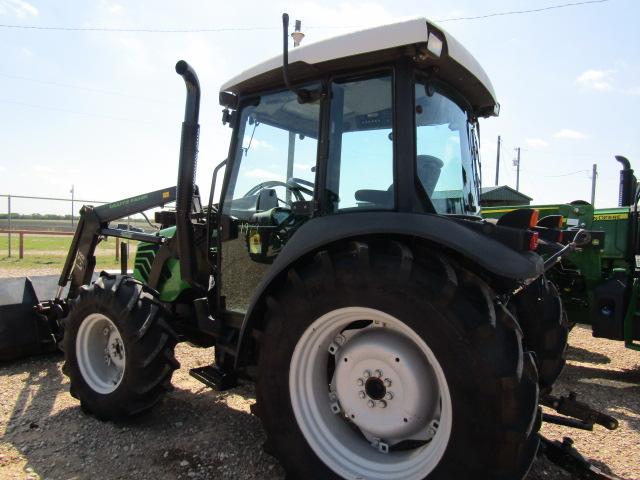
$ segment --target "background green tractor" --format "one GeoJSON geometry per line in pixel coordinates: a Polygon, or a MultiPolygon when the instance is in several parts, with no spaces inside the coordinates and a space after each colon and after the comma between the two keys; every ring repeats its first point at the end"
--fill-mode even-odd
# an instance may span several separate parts
{"type": "Polygon", "coordinates": [[[265,428],[267,451],[278,458],[291,478],[445,479],[460,478],[522,478],[527,473],[540,443],[539,389],[549,391],[563,364],[554,356],[545,356],[546,341],[553,336],[553,349],[565,349],[567,327],[558,293],[543,273],[586,241],[583,229],[567,245],[560,244],[560,225],[545,226],[547,261],[540,256],[534,210],[524,209],[490,223],[479,216],[478,118],[497,115],[499,108],[490,80],[474,58],[450,35],[423,18],[352,33],[292,50],[289,63],[287,15],[283,16],[283,57],[272,58],[236,76],[220,88],[223,121],[233,129],[228,158],[214,169],[208,203],[203,207],[195,179],[200,89],[195,71],[183,60],[175,66],[188,88],[176,186],[97,207],[84,206],[54,299],[37,306],[65,353],[64,373],[70,377],[70,390],[86,412],[113,421],[148,411],[171,387],[175,345],[183,340],[202,347],[216,346],[212,364],[189,372],[207,385],[225,390],[240,380],[256,381],[255,411],[265,428]],[[139,240],[133,275],[103,273],[93,282],[96,244],[110,236],[139,240]],[[175,209],[156,213],[161,229],[155,234],[110,228],[111,221],[175,201],[175,209]],[[220,201],[214,202],[217,174],[225,168],[220,201]]]}
{"type": "MultiPolygon", "coordinates": [[[[559,261],[546,275],[559,287],[570,324],[583,323],[592,325],[593,336],[616,340],[623,340],[628,348],[640,350],[640,318],[636,310],[640,288],[638,281],[638,216],[637,209],[639,197],[637,182],[628,160],[620,155],[615,158],[623,165],[620,175],[619,206],[615,208],[596,209],[587,202],[577,201],[570,204],[530,206],[539,211],[541,217],[561,215],[564,241],[571,240],[579,228],[590,232],[591,241],[559,261]]],[[[484,208],[482,213],[485,218],[499,218],[519,207],[484,208]]]]}

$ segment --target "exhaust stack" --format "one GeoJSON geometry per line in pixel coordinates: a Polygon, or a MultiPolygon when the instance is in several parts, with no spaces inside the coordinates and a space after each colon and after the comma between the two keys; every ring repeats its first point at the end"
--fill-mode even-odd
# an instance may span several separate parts
{"type": "Polygon", "coordinates": [[[198,122],[201,91],[196,73],[186,61],[182,60],[175,65],[176,72],[184,79],[187,91],[184,121],[182,125],[176,200],[176,225],[177,247],[182,278],[193,286],[198,286],[195,278],[196,264],[194,250],[194,233],[191,218],[192,206],[195,187],[195,178],[197,162],[199,127],[198,122]]]}
{"type": "Polygon", "coordinates": [[[622,168],[620,172],[619,197],[619,207],[634,205],[634,198],[637,182],[634,176],[634,171],[631,167],[628,159],[622,156],[615,156],[616,160],[622,164],[622,168]]]}

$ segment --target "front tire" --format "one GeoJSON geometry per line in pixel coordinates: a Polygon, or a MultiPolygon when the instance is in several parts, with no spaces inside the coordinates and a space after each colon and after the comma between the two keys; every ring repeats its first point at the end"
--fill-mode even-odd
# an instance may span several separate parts
{"type": "Polygon", "coordinates": [[[520,329],[507,310],[495,302],[493,293],[481,279],[439,254],[417,254],[400,242],[355,242],[335,252],[319,252],[314,261],[290,270],[287,283],[267,300],[267,323],[260,354],[256,409],[266,430],[268,451],[278,458],[291,478],[443,479],[460,478],[522,478],[528,470],[536,452],[537,375],[532,357],[522,351],[520,329]]]}
{"type": "Polygon", "coordinates": [[[160,400],[164,393],[171,390],[171,376],[179,364],[174,357],[174,348],[178,338],[163,317],[164,311],[157,299],[154,291],[129,276],[103,274],[95,283],[82,288],[77,298],[73,301],[69,315],[64,319],[64,337],[63,341],[65,356],[63,372],[70,378],[70,394],[80,400],[82,409],[102,420],[121,420],[147,411],[160,400]]]}

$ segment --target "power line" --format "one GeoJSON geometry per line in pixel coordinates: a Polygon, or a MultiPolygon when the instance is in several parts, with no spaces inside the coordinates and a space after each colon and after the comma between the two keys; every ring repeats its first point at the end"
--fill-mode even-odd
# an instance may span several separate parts
{"type": "Polygon", "coordinates": [[[93,88],[83,86],[43,80],[8,74],[0,72],[0,76],[8,78],[27,81],[41,84],[86,91],[90,92],[124,97],[144,101],[156,103],[162,103],[170,105],[174,105],[172,103],[164,100],[158,99],[141,97],[137,95],[93,88]]]}
{"type": "MultiPolygon", "coordinates": [[[[28,25],[0,24],[0,28],[34,30],[62,31],[77,32],[108,32],[131,33],[214,33],[235,31],[274,30],[281,30],[281,27],[271,26],[247,26],[207,28],[179,29],[155,28],[122,28],[100,27],[68,27],[48,26],[28,25]]],[[[307,29],[330,29],[361,28],[357,26],[308,26],[307,29]]]]}
{"type": "Polygon", "coordinates": [[[71,110],[55,107],[33,104],[22,102],[3,99],[0,99],[0,103],[2,103],[31,108],[54,111],[78,115],[88,116],[113,120],[130,122],[139,124],[156,125],[154,123],[122,117],[112,116],[80,111],[71,110]]]}
{"type": "Polygon", "coordinates": [[[585,170],[580,170],[563,174],[553,175],[544,175],[545,178],[553,178],[569,176],[581,173],[588,173],[591,171],[589,170],[583,169],[585,170]]]}
{"type": "MultiPolygon", "coordinates": [[[[243,26],[221,27],[187,28],[151,28],[147,27],[127,28],[99,27],[75,27],[30,25],[0,24],[0,28],[9,29],[50,31],[79,32],[107,32],[130,33],[214,33],[240,31],[255,31],[280,30],[280,27],[274,26],[243,26]]],[[[483,15],[473,16],[438,19],[436,21],[441,23],[446,22],[469,20],[478,20],[501,16],[516,15],[534,13],[570,7],[587,5],[592,4],[604,3],[611,0],[585,0],[585,1],[553,5],[534,9],[497,12],[483,15]]],[[[359,26],[308,26],[307,29],[342,29],[363,28],[362,24],[359,26]]]]}
{"type": "Polygon", "coordinates": [[[578,6],[608,2],[610,0],[587,0],[585,1],[555,5],[533,9],[498,12],[479,16],[457,17],[437,20],[435,21],[444,22],[466,20],[474,20],[483,19],[500,16],[514,15],[531,13],[535,13],[557,9],[578,6]]]}

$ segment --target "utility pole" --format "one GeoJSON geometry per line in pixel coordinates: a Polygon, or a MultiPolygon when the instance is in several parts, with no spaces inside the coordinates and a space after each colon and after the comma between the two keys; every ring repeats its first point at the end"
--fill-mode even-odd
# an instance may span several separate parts
{"type": "Polygon", "coordinates": [[[591,199],[591,205],[595,207],[595,192],[596,188],[597,170],[597,164],[593,164],[592,171],[592,178],[591,199]]]}
{"type": "Polygon", "coordinates": [[[521,149],[522,148],[519,147],[515,148],[515,149],[517,153],[517,158],[513,160],[514,166],[518,167],[517,168],[516,190],[517,191],[519,191],[519,186],[520,166],[520,153],[521,149]]]}
{"type": "Polygon", "coordinates": [[[497,142],[497,152],[496,165],[496,169],[495,186],[498,186],[499,182],[499,173],[500,159],[501,141],[501,137],[499,134],[497,142]]]}
{"type": "Polygon", "coordinates": [[[74,226],[74,186],[73,183],[70,191],[71,195],[71,223],[72,229],[74,226]]]}
{"type": "Polygon", "coordinates": [[[7,198],[8,200],[8,257],[11,257],[11,234],[12,226],[11,219],[12,215],[11,208],[11,197],[9,194],[7,198]]]}

